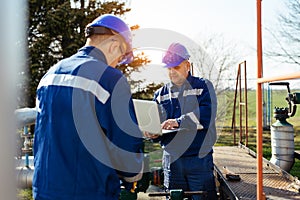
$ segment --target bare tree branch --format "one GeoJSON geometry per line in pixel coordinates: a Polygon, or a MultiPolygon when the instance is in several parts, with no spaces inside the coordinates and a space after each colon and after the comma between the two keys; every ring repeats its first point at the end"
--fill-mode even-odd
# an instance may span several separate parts
{"type": "Polygon", "coordinates": [[[274,52],[267,52],[267,55],[272,56],[285,58],[289,58],[288,59],[284,61],[287,63],[300,65],[300,61],[299,63],[295,58],[296,58],[296,55],[290,54],[290,53],[283,45],[276,35],[271,31],[269,31],[269,32],[275,40],[279,46],[280,48],[283,52],[283,55],[282,53],[274,52]],[[292,62],[289,61],[291,60],[292,62]]]}
{"type": "Polygon", "coordinates": [[[300,65],[300,0],[290,0],[288,1],[284,1],[287,8],[288,12],[281,13],[278,18],[279,24],[279,30],[275,30],[267,29],[268,32],[274,40],[274,45],[273,42],[270,48],[266,50],[266,55],[273,58],[277,58],[285,63],[292,64],[300,65]]]}

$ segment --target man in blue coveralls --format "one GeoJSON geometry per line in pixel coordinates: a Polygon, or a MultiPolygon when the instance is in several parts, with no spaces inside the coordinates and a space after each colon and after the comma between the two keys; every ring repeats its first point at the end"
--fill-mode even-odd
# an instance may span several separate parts
{"type": "MultiPolygon", "coordinates": [[[[167,69],[171,82],[166,84],[154,93],[154,99],[160,107],[161,113],[162,128],[167,129],[182,128],[181,131],[165,134],[161,136],[145,133],[146,137],[149,137],[161,143],[163,150],[164,185],[167,190],[176,189],[182,189],[185,191],[207,191],[206,199],[217,199],[216,189],[213,171],[214,169],[212,153],[214,152],[212,148],[216,140],[216,129],[215,122],[217,107],[217,101],[215,92],[212,83],[205,79],[192,76],[190,70],[189,54],[186,48],[180,43],[172,43],[169,47],[162,61],[167,69]]],[[[204,199],[204,196],[198,195],[194,195],[191,199],[204,199]]]]}
{"type": "Polygon", "coordinates": [[[80,49],[76,54],[59,62],[51,68],[41,80],[37,89],[37,106],[38,112],[36,122],[34,144],[34,162],[33,195],[35,200],[118,200],[120,192],[120,179],[129,185],[126,189],[131,190],[132,183],[140,179],[142,175],[143,165],[142,143],[143,145],[142,133],[138,127],[128,82],[121,72],[115,68],[119,63],[129,63],[132,59],[131,31],[124,21],[113,15],[102,15],[89,24],[86,29],[86,45],[80,49]]]}

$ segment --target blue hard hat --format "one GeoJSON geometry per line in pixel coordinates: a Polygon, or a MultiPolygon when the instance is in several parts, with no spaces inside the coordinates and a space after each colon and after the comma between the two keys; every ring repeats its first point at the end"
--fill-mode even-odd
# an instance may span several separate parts
{"type": "MultiPolygon", "coordinates": [[[[127,45],[126,54],[126,59],[121,63],[123,64],[127,64],[133,61],[132,42],[132,38],[131,31],[128,25],[120,18],[114,15],[109,14],[105,14],[100,16],[91,22],[86,29],[86,35],[91,35],[94,33],[98,34],[97,30],[93,29],[95,27],[104,27],[106,28],[114,31],[121,35],[124,39],[127,45]],[[90,31],[91,33],[88,32],[90,31]]],[[[100,30],[101,33],[107,33],[107,31],[100,30]]]]}
{"type": "Polygon", "coordinates": [[[169,47],[167,51],[162,60],[162,62],[166,65],[163,67],[170,68],[175,67],[179,65],[179,64],[185,60],[188,60],[190,56],[187,50],[182,44],[178,43],[172,43],[169,47]]]}

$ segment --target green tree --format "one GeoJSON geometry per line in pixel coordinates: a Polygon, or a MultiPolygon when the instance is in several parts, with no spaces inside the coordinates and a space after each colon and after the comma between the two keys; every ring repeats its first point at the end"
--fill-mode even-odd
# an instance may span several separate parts
{"type": "Polygon", "coordinates": [[[163,83],[158,83],[160,84],[154,83],[153,82],[149,84],[144,88],[140,88],[142,89],[138,90],[133,94],[133,98],[138,99],[152,100],[153,98],[153,96],[154,92],[164,85],[163,83]]]}

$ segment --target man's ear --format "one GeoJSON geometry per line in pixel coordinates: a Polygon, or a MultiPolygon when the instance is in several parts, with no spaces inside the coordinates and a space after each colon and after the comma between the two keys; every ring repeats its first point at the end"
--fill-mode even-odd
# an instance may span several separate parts
{"type": "Polygon", "coordinates": [[[186,61],[186,65],[187,71],[190,71],[190,62],[188,61],[186,61]]]}
{"type": "Polygon", "coordinates": [[[110,54],[113,54],[118,53],[119,47],[119,42],[115,40],[112,40],[112,41],[109,46],[109,50],[108,48],[110,54]]]}

